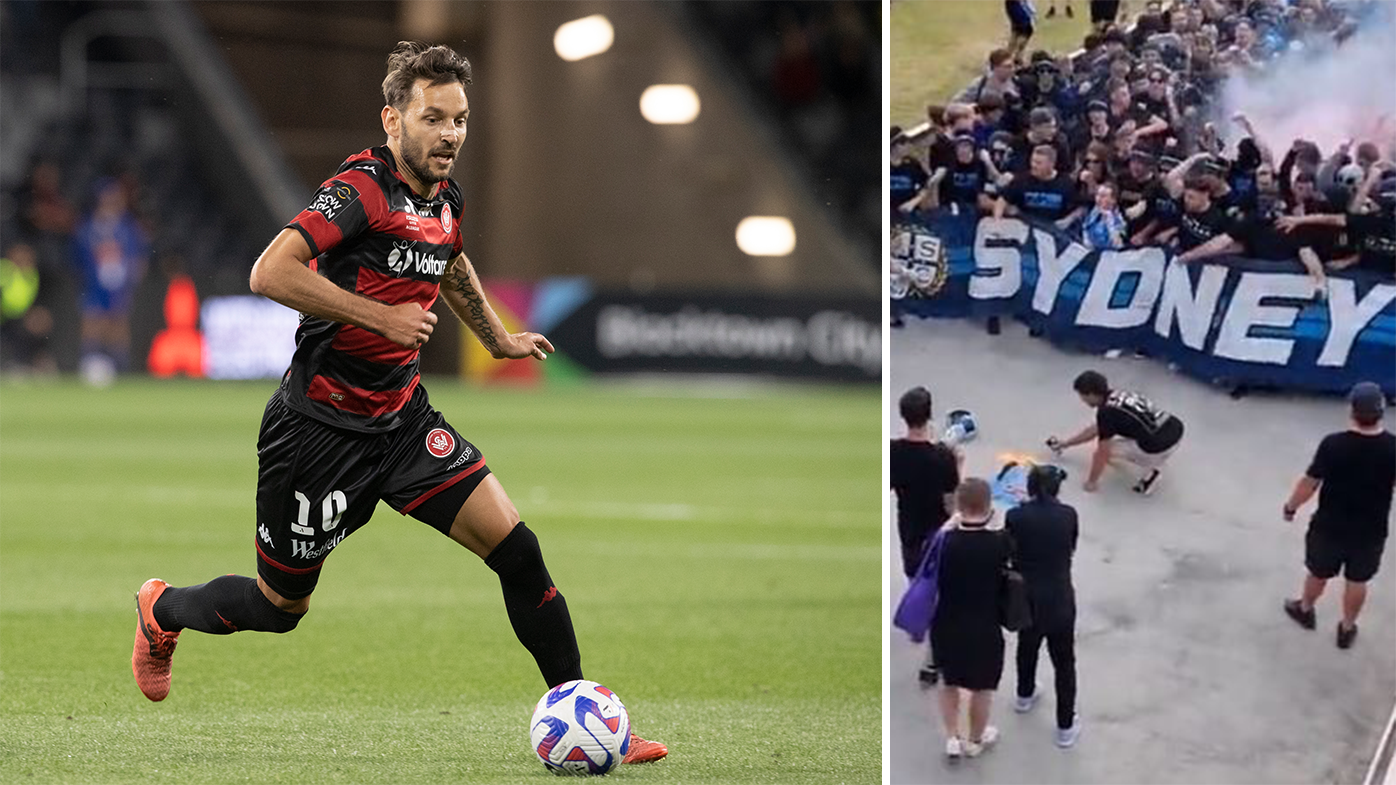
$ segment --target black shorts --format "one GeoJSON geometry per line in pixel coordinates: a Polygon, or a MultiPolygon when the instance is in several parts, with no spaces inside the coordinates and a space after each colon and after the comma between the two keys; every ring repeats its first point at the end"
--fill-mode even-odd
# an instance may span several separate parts
{"type": "Polygon", "coordinates": [[[1119,0],[1093,0],[1089,3],[1090,13],[1090,20],[1092,24],[1099,24],[1107,22],[1113,22],[1117,19],[1120,4],[1119,0]]]}
{"type": "Polygon", "coordinates": [[[419,386],[408,407],[411,412],[397,429],[384,433],[362,433],[333,427],[288,408],[279,388],[267,404],[258,440],[257,528],[254,536],[259,576],[283,598],[298,599],[313,593],[322,564],[330,552],[354,531],[368,522],[380,498],[404,516],[409,514],[447,534],[463,501],[489,473],[479,450],[462,438],[428,402],[425,391],[419,386]]]}
{"type": "Polygon", "coordinates": [[[1379,567],[1385,541],[1361,543],[1351,543],[1334,537],[1326,532],[1310,527],[1306,537],[1306,547],[1305,564],[1310,573],[1316,578],[1329,579],[1338,575],[1341,569],[1346,580],[1357,583],[1365,583],[1375,576],[1379,567]]]}
{"type": "Polygon", "coordinates": [[[1033,17],[1024,4],[1017,2],[1009,2],[1005,1],[1005,11],[1010,23],[1010,29],[1015,35],[1030,38],[1034,32],[1033,17]]]}

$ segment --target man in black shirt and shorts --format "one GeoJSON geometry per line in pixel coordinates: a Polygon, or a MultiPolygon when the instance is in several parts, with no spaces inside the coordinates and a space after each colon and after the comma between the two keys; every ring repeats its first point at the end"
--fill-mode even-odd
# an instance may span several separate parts
{"type": "MultiPolygon", "coordinates": [[[[897,493],[898,532],[905,575],[910,578],[916,573],[930,540],[949,517],[954,507],[953,497],[960,480],[959,464],[962,456],[953,448],[935,439],[930,424],[932,417],[932,396],[925,387],[916,387],[903,394],[899,403],[901,415],[907,427],[906,437],[891,441],[889,456],[891,488],[897,493]]],[[[934,685],[939,679],[930,650],[920,675],[923,684],[934,685]]]]}
{"type": "Polygon", "coordinates": [[[1099,479],[1107,464],[1117,457],[1141,467],[1146,474],[1132,487],[1135,492],[1146,495],[1152,492],[1165,462],[1176,451],[1184,432],[1184,426],[1179,418],[1159,408],[1139,393],[1121,390],[1111,390],[1105,376],[1092,369],[1080,374],[1073,383],[1074,389],[1086,405],[1096,409],[1096,422],[1065,441],[1051,436],[1046,443],[1057,455],[1068,448],[1094,440],[1098,443],[1083,487],[1088,493],[1097,490],[1099,479]]]}
{"type": "Polygon", "coordinates": [[[1298,481],[1283,509],[1285,521],[1292,521],[1297,512],[1317,491],[1320,500],[1306,534],[1306,576],[1299,599],[1285,600],[1284,612],[1307,630],[1316,628],[1315,605],[1328,580],[1342,572],[1346,581],[1342,604],[1342,618],[1335,631],[1338,648],[1350,648],[1358,632],[1356,620],[1366,598],[1366,584],[1378,571],[1387,533],[1396,476],[1396,438],[1382,426],[1386,398],[1378,385],[1362,381],[1350,391],[1350,428],[1323,438],[1306,473],[1298,481]]]}
{"type": "MultiPolygon", "coordinates": [[[[160,702],[169,692],[172,653],[184,628],[217,635],[243,631],[289,632],[304,618],[325,559],[353,532],[367,523],[379,501],[434,528],[474,553],[498,574],[510,623],[550,687],[583,677],[576,639],[565,600],[548,574],[538,542],[481,456],[430,404],[419,375],[418,354],[438,319],[430,310],[439,295],[496,359],[544,358],[554,349],[544,336],[531,332],[509,333],[489,305],[463,246],[460,219],[465,200],[450,174],[466,135],[471,64],[449,47],[402,41],[389,56],[381,120],[387,143],[351,156],[268,246],[251,269],[251,290],[302,312],[292,364],[268,402],[257,445],[259,463],[254,540],[258,577],[227,574],[197,586],[175,587],[153,577],[140,588],[132,670],[145,697],[160,702]]],[[[668,749],[633,735],[621,750],[629,764],[663,758],[668,749]]]]}

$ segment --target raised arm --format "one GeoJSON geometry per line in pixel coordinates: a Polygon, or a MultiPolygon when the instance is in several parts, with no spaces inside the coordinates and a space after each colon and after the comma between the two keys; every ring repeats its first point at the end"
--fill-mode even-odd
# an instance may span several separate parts
{"type": "Polygon", "coordinates": [[[296,230],[288,228],[282,230],[256,261],[252,269],[249,283],[252,291],[308,315],[332,321],[354,325],[381,335],[401,346],[411,348],[420,347],[428,340],[437,321],[436,315],[415,303],[389,305],[340,288],[328,279],[310,270],[308,264],[314,255],[304,237],[296,230]]]}
{"type": "Polygon", "coordinates": [[[1171,197],[1175,199],[1181,197],[1184,187],[1184,178],[1187,172],[1198,162],[1210,156],[1208,152],[1203,151],[1194,154],[1181,162],[1166,174],[1164,184],[1171,197]]]}
{"type": "Polygon", "coordinates": [[[442,279],[441,295],[453,312],[476,336],[495,359],[517,359],[532,356],[542,360],[555,349],[543,335],[531,332],[509,333],[486,299],[478,278],[468,258],[462,253],[452,259],[442,279]]]}
{"type": "Polygon", "coordinates": [[[1239,254],[1244,250],[1244,246],[1226,233],[1220,233],[1200,245],[1179,254],[1173,260],[1179,263],[1185,264],[1217,256],[1231,254],[1239,254]]]}

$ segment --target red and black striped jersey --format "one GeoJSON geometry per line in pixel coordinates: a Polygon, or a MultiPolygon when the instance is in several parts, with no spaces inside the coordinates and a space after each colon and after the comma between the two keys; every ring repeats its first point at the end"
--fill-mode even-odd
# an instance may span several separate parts
{"type": "MultiPolygon", "coordinates": [[[[397,170],[395,158],[387,146],[365,150],[343,162],[337,174],[323,183],[310,204],[286,226],[303,235],[316,257],[310,267],[342,288],[391,305],[415,302],[429,310],[438,296],[440,279],[449,261],[462,251],[462,241],[458,219],[464,204],[461,190],[453,180],[438,183],[431,198],[418,197],[397,170]]],[[[356,326],[303,315],[296,336],[296,351],[281,388],[288,407],[328,424],[368,433],[395,429],[419,385],[418,350],[400,347],[382,336],[356,326]]]]}

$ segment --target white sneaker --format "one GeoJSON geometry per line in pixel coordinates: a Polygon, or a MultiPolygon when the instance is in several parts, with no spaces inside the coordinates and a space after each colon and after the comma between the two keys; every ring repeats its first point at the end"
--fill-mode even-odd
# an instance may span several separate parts
{"type": "Polygon", "coordinates": [[[957,737],[952,737],[947,740],[945,750],[947,758],[954,760],[960,759],[965,753],[965,742],[957,737]]]}
{"type": "Polygon", "coordinates": [[[978,742],[974,741],[967,741],[964,745],[965,754],[971,758],[979,756],[997,741],[999,734],[998,729],[994,726],[986,726],[981,738],[978,742]]]}
{"type": "Polygon", "coordinates": [[[1081,727],[1079,717],[1074,717],[1072,725],[1068,728],[1064,729],[1058,728],[1056,732],[1056,745],[1060,748],[1065,749],[1073,747],[1076,743],[1079,737],[1081,731],[1081,727]]]}
{"type": "Polygon", "coordinates": [[[1040,694],[1035,685],[1032,695],[1025,698],[1020,696],[1015,696],[1014,710],[1018,713],[1026,713],[1032,710],[1035,706],[1040,694]]]}

